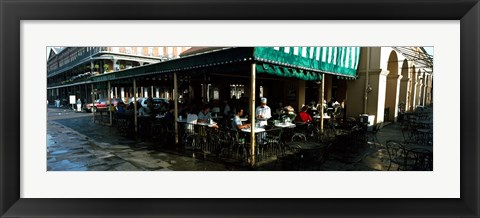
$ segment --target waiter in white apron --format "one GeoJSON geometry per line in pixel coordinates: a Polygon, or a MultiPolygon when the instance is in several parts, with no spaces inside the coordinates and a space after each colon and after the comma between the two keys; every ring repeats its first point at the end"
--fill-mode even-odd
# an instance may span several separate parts
{"type": "Polygon", "coordinates": [[[267,99],[265,98],[261,98],[261,105],[256,108],[256,119],[260,120],[259,121],[259,126],[262,127],[263,127],[267,125],[267,120],[271,118],[271,110],[269,106],[267,106],[267,99]]]}

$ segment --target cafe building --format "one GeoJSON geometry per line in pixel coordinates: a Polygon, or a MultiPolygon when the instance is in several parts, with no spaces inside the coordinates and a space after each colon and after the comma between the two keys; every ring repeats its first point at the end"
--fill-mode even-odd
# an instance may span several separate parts
{"type": "MultiPolygon", "coordinates": [[[[335,101],[341,104],[343,118],[351,117],[358,118],[362,113],[372,117],[371,126],[390,122],[396,122],[400,112],[414,110],[419,106],[432,105],[433,73],[433,58],[420,47],[202,47],[196,47],[184,51],[179,58],[164,60],[149,64],[97,75],[90,75],[84,82],[90,84],[83,87],[92,94],[90,100],[97,98],[96,93],[111,93],[104,96],[109,99],[117,96],[117,88],[130,89],[134,98],[160,95],[154,95],[156,87],[171,94],[163,96],[174,102],[175,118],[179,116],[180,105],[193,103],[203,103],[218,104],[233,97],[244,99],[249,121],[255,123],[254,108],[260,104],[260,98],[266,97],[273,111],[287,105],[299,111],[302,106],[311,104],[317,108],[323,130],[323,122],[329,102],[335,101]]],[[[255,163],[256,134],[251,130],[250,137],[250,163],[255,163]]],[[[181,125],[175,121],[175,143],[181,143],[181,125]]],[[[81,85],[70,83],[63,86],[74,90],[81,85]]],[[[55,84],[49,83],[49,91],[56,89],[55,84]]],[[[135,130],[137,133],[137,120],[135,116],[135,130]]]]}

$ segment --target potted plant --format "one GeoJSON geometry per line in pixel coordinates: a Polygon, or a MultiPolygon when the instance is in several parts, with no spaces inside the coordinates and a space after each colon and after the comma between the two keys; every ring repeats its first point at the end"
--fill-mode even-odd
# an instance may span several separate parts
{"type": "Polygon", "coordinates": [[[104,69],[104,73],[109,72],[109,65],[108,64],[104,64],[103,67],[104,69]]]}

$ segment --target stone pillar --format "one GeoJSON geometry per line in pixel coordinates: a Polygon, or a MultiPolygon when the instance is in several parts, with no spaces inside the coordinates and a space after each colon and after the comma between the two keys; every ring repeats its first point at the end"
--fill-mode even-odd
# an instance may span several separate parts
{"type": "Polygon", "coordinates": [[[427,89],[429,77],[427,73],[424,74],[423,89],[422,104],[424,106],[426,105],[427,93],[427,89]]]}
{"type": "Polygon", "coordinates": [[[390,71],[380,70],[370,71],[369,79],[372,90],[368,95],[367,113],[370,115],[375,115],[375,124],[384,122],[384,115],[385,101],[386,93],[387,77],[390,71]]]}
{"type": "Polygon", "coordinates": [[[410,94],[410,98],[409,111],[413,111],[415,109],[416,103],[415,105],[416,100],[417,86],[417,79],[415,75],[416,74],[412,74],[415,76],[412,78],[411,85],[410,94]]]}
{"type": "Polygon", "coordinates": [[[119,66],[117,69],[116,65],[117,67],[117,62],[118,60],[114,58],[112,61],[112,71],[114,72],[119,70],[119,66]]]}
{"type": "Polygon", "coordinates": [[[415,103],[414,108],[415,108],[419,105],[420,105],[421,94],[422,86],[422,81],[419,77],[416,84],[415,101],[415,103]]]}

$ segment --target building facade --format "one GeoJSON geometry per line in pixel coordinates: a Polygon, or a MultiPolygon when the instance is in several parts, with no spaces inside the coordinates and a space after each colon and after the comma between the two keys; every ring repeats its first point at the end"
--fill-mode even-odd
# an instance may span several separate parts
{"type": "MultiPolygon", "coordinates": [[[[323,73],[323,91],[321,81],[306,80],[261,74],[257,78],[257,97],[267,97],[272,104],[280,103],[293,106],[297,111],[304,105],[313,101],[319,103],[322,93],[326,102],[336,101],[343,103],[345,117],[357,117],[362,114],[375,115],[375,123],[396,122],[400,113],[404,111],[413,111],[419,106],[433,105],[433,57],[421,47],[361,47],[355,54],[360,56],[353,76],[346,76],[323,73]]],[[[95,99],[107,97],[106,87],[101,87],[90,78],[128,70],[129,77],[136,77],[135,93],[132,81],[116,79],[108,80],[112,84],[109,97],[129,98],[137,92],[137,97],[160,97],[173,99],[173,75],[169,73],[161,73],[163,61],[175,59],[183,52],[182,58],[169,72],[181,72],[180,66],[191,62],[189,57],[196,56],[201,60],[207,61],[212,57],[223,60],[221,64],[232,63],[228,58],[215,56],[215,54],[228,50],[235,50],[235,48],[220,48],[156,47],[73,47],[58,51],[53,48],[48,61],[48,73],[47,71],[49,101],[58,98],[64,99],[73,94],[90,102],[92,91],[95,99]],[[133,71],[131,76],[131,68],[159,63],[154,72],[133,71]],[[149,73],[149,76],[135,76],[137,72],[149,73]]],[[[203,66],[202,63],[195,67],[184,70],[179,76],[179,97],[200,98],[205,101],[214,100],[225,100],[235,95],[237,99],[241,95],[249,96],[250,78],[239,74],[247,68],[233,67],[233,74],[226,65],[221,73],[214,73],[218,65],[203,66]]],[[[313,58],[321,54],[297,47],[275,47],[274,50],[283,51],[290,57],[300,56],[313,58]]],[[[321,47],[329,57],[340,51],[334,47],[321,47]]],[[[275,69],[276,62],[259,65],[265,71],[275,69]]],[[[333,59],[331,63],[340,62],[350,63],[342,58],[337,60],[333,59]]],[[[305,72],[304,76],[313,75],[305,72]]]]}
{"type": "MultiPolygon", "coordinates": [[[[180,54],[191,47],[67,47],[61,48],[57,47],[51,48],[47,62],[47,78],[48,100],[52,102],[57,99],[67,99],[69,95],[75,95],[79,98],[85,99],[91,102],[91,91],[89,77],[110,73],[159,62],[178,58],[180,54]]],[[[125,87],[116,87],[115,96],[120,96],[124,98],[131,97],[132,90],[126,90],[125,87]]],[[[106,93],[95,93],[96,98],[106,98],[106,93]]],[[[154,92],[159,93],[159,87],[152,92],[150,88],[150,96],[154,92]]],[[[141,92],[141,96],[145,96],[145,92],[141,92]]],[[[138,88],[143,90],[144,86],[138,88]]]]}

